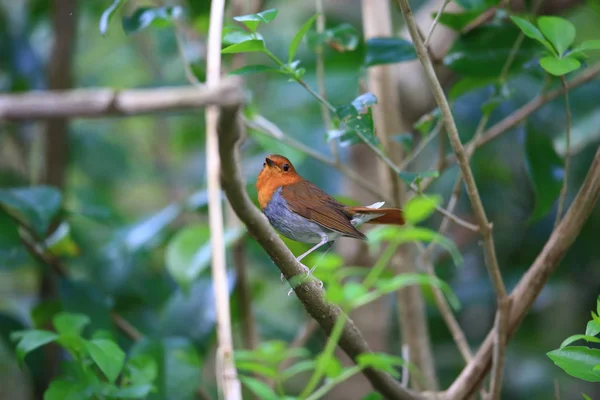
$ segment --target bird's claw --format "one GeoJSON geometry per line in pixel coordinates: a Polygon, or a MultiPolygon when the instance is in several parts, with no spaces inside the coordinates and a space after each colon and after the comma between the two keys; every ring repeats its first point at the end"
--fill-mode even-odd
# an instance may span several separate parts
{"type": "MultiPolygon", "coordinates": [[[[306,277],[303,279],[306,279],[310,278],[313,272],[316,268],[316,265],[309,269],[307,267],[306,277]]],[[[319,285],[319,287],[321,290],[324,286],[323,282],[315,278],[319,285]]],[[[289,297],[294,290],[292,287],[288,292],[287,296],[288,295],[289,297]]],[[[283,274],[282,273],[281,275],[282,283],[284,278],[283,274]]]]}

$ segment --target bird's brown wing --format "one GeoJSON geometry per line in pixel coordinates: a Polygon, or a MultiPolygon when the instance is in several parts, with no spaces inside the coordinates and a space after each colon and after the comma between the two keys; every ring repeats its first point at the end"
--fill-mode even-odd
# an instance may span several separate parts
{"type": "Polygon", "coordinates": [[[358,231],[350,222],[350,217],[344,210],[344,205],[340,203],[313,184],[303,179],[302,181],[283,186],[281,194],[283,198],[286,202],[290,210],[328,229],[339,232],[343,235],[358,239],[366,239],[365,235],[358,231]]]}

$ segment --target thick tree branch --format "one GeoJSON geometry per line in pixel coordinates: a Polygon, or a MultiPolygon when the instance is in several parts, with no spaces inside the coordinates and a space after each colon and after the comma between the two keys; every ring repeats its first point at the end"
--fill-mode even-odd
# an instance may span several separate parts
{"type": "Polygon", "coordinates": [[[154,113],[160,111],[165,111],[187,109],[195,109],[212,105],[221,106],[230,106],[242,103],[245,97],[237,79],[224,79],[217,85],[210,88],[206,86],[194,87],[187,86],[146,89],[138,89],[118,90],[105,88],[91,89],[78,89],[66,91],[37,91],[20,94],[0,95],[0,120],[19,120],[64,118],[103,117],[111,115],[128,115],[154,113]]]}
{"type": "MultiPolygon", "coordinates": [[[[561,223],[553,232],[541,252],[532,265],[509,296],[511,303],[507,333],[507,339],[515,333],[547,281],[577,237],[597,202],[600,195],[600,149],[599,147],[585,179],[578,193],[561,223]]],[[[446,393],[446,399],[463,399],[473,393],[482,382],[490,367],[495,334],[491,331],[475,356],[451,386],[446,393]]]]}
{"type": "MultiPolygon", "coordinates": [[[[306,276],[306,267],[299,263],[270,225],[267,220],[252,203],[245,190],[245,184],[240,171],[240,163],[238,151],[238,143],[244,130],[241,120],[237,115],[236,107],[222,108],[219,123],[219,146],[222,165],[222,186],[232,207],[238,216],[245,224],[250,235],[257,240],[280,270],[288,281],[295,277],[306,276]]],[[[325,332],[329,333],[341,312],[339,308],[326,302],[317,281],[309,279],[294,288],[296,294],[309,314],[316,320],[325,332]]],[[[399,399],[423,399],[421,395],[402,388],[398,382],[388,374],[371,369],[367,369],[363,372],[375,389],[388,398],[399,399]]],[[[342,349],[354,360],[360,354],[371,351],[353,321],[347,319],[339,344],[342,349]]]]}

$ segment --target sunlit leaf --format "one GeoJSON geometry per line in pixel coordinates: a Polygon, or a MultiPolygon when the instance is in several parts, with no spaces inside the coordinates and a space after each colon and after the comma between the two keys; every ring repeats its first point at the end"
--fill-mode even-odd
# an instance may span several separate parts
{"type": "Polygon", "coordinates": [[[246,53],[247,52],[261,52],[265,50],[264,42],[261,40],[250,40],[231,45],[222,50],[222,54],[246,53]]]}
{"type": "Polygon", "coordinates": [[[588,342],[595,343],[600,343],[600,338],[594,337],[596,336],[591,336],[579,334],[575,335],[573,335],[569,337],[562,342],[560,346],[560,350],[561,349],[576,341],[580,340],[584,340],[588,342]]]}
{"type": "Polygon", "coordinates": [[[296,34],[293,39],[290,45],[288,52],[288,63],[292,62],[295,56],[297,49],[301,42],[304,37],[309,30],[315,20],[319,16],[316,14],[307,21],[303,25],[296,34]]]}
{"type": "Polygon", "coordinates": [[[251,33],[238,26],[227,26],[223,28],[222,41],[223,45],[231,45],[236,44],[247,41],[254,40],[263,40],[263,36],[259,33],[251,33]]]}
{"type": "Polygon", "coordinates": [[[42,330],[26,330],[24,331],[19,331],[11,333],[11,339],[18,342],[16,349],[17,358],[21,364],[22,363],[26,355],[30,352],[44,345],[52,342],[58,339],[59,335],[53,332],[42,330]]]}
{"type": "Polygon", "coordinates": [[[423,274],[417,274],[408,273],[404,274],[398,275],[390,279],[384,280],[379,280],[376,285],[378,290],[383,293],[389,293],[394,292],[404,287],[415,285],[427,285],[437,287],[443,291],[451,306],[457,311],[460,307],[460,302],[449,285],[440,279],[434,276],[423,274]]]}
{"type": "Polygon", "coordinates": [[[244,24],[251,32],[255,32],[258,27],[260,23],[268,24],[270,22],[274,20],[278,13],[278,10],[273,8],[258,13],[239,16],[233,17],[233,19],[244,24]]]}
{"type": "Polygon", "coordinates": [[[115,382],[123,367],[125,359],[125,353],[121,350],[117,344],[110,340],[102,339],[95,339],[90,341],[86,341],[86,347],[91,357],[110,382],[111,383],[115,382]]]}
{"type": "Polygon", "coordinates": [[[373,368],[387,373],[397,378],[401,377],[396,367],[402,367],[407,364],[402,358],[384,353],[362,353],[357,358],[357,364],[364,368],[373,368]]]}
{"type": "Polygon", "coordinates": [[[99,26],[100,33],[105,36],[108,31],[108,27],[114,15],[118,10],[125,2],[127,0],[114,0],[112,4],[107,8],[105,10],[102,14],[100,19],[99,26]]]}
{"type": "Polygon", "coordinates": [[[543,45],[549,50],[551,54],[557,55],[555,48],[552,45],[544,36],[541,32],[535,25],[528,21],[522,18],[514,16],[510,16],[510,18],[519,28],[526,36],[537,41],[543,45]]]}
{"type": "Polygon", "coordinates": [[[529,221],[534,222],[545,216],[553,206],[561,191],[564,168],[562,161],[553,148],[551,138],[547,133],[537,131],[531,124],[527,124],[526,129],[526,141],[525,145],[526,159],[529,175],[535,194],[535,206],[529,221]]]}
{"type": "Polygon", "coordinates": [[[367,232],[367,236],[370,243],[377,244],[383,241],[399,244],[415,241],[428,242],[433,242],[445,248],[451,255],[456,266],[462,265],[462,256],[452,241],[436,232],[432,230],[425,228],[409,226],[379,226],[367,232]]]}
{"type": "Polygon", "coordinates": [[[589,320],[586,326],[586,331],[585,335],[590,336],[595,336],[599,334],[600,332],[600,325],[594,320],[589,320]]]}
{"type": "Polygon", "coordinates": [[[378,140],[373,131],[373,121],[369,109],[366,113],[362,113],[356,110],[361,109],[368,106],[373,99],[369,96],[361,96],[351,104],[340,106],[336,108],[336,113],[338,117],[347,130],[354,132],[362,141],[366,141],[376,145],[378,144],[378,140]]]}
{"type": "Polygon", "coordinates": [[[305,360],[303,361],[297,362],[283,371],[281,374],[281,379],[284,381],[291,378],[297,374],[309,371],[314,370],[316,366],[316,361],[312,360],[305,360]]]}
{"type": "Polygon", "coordinates": [[[90,319],[87,315],[62,312],[54,316],[53,320],[53,324],[56,331],[60,334],[68,334],[81,335],[84,328],[90,323],[90,319]]]}
{"type": "Polygon", "coordinates": [[[58,257],[73,257],[79,254],[79,249],[77,245],[74,241],[71,235],[70,224],[64,220],[52,233],[45,241],[46,246],[49,252],[58,257]]]}
{"type": "Polygon", "coordinates": [[[416,51],[412,43],[404,39],[391,37],[389,38],[371,38],[366,41],[365,60],[365,65],[370,66],[395,63],[410,61],[416,59],[417,57],[416,51]]]}
{"type": "Polygon", "coordinates": [[[279,400],[279,396],[275,394],[275,393],[271,387],[265,383],[257,379],[245,376],[240,376],[239,378],[241,383],[245,386],[255,395],[262,400],[279,400]]]}
{"type": "Polygon", "coordinates": [[[144,7],[136,9],[131,16],[122,18],[122,27],[126,34],[131,34],[139,31],[149,26],[160,27],[164,27],[171,26],[174,20],[179,18],[183,13],[183,8],[179,6],[168,6],[164,7],[144,7]]]}
{"type": "Polygon", "coordinates": [[[573,57],[566,57],[561,59],[550,56],[546,57],[542,57],[540,60],[540,64],[544,70],[553,75],[557,76],[561,76],[573,71],[579,69],[581,65],[580,61],[573,57]]]}
{"type": "Polygon", "coordinates": [[[43,237],[47,231],[51,222],[60,209],[62,201],[62,195],[56,188],[49,186],[35,186],[34,187],[7,189],[0,189],[0,206],[5,207],[8,211],[13,213],[34,230],[39,235],[43,237]]]}
{"type": "Polygon", "coordinates": [[[86,382],[70,380],[56,379],[51,382],[44,394],[44,400],[79,400],[87,397],[85,393],[87,388],[86,382]]]}
{"type": "Polygon", "coordinates": [[[411,224],[416,224],[427,218],[432,214],[442,201],[442,197],[439,195],[430,196],[420,195],[412,198],[405,204],[403,211],[404,219],[411,224]]]}
{"type": "Polygon", "coordinates": [[[554,363],[568,374],[574,377],[591,382],[600,382],[600,371],[595,371],[594,367],[600,364],[600,350],[581,346],[569,346],[562,349],[555,350],[547,353],[547,355],[554,363]]]}
{"type": "Polygon", "coordinates": [[[589,40],[580,44],[571,50],[568,54],[570,57],[576,56],[581,54],[585,54],[586,51],[591,50],[600,50],[600,40],[589,40]]]}
{"type": "Polygon", "coordinates": [[[571,22],[563,18],[554,16],[540,16],[537,21],[538,26],[544,36],[553,46],[557,51],[558,55],[562,56],[564,53],[574,41],[576,33],[576,28],[571,22]]]}
{"type": "Polygon", "coordinates": [[[321,365],[323,372],[327,378],[332,379],[337,377],[343,372],[343,367],[341,363],[338,358],[333,355],[329,357],[325,358],[321,355],[317,359],[317,363],[321,365]]]}
{"type": "Polygon", "coordinates": [[[326,45],[338,52],[355,51],[359,43],[360,33],[351,25],[347,23],[343,23],[333,28],[327,29],[322,33],[310,32],[307,36],[308,47],[314,50],[326,45]]]}

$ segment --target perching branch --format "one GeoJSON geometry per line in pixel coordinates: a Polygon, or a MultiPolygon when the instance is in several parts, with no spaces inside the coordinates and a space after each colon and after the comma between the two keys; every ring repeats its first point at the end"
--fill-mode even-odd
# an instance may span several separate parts
{"type": "Polygon", "coordinates": [[[36,91],[19,94],[10,94],[0,95],[0,120],[20,120],[66,118],[99,117],[114,115],[123,115],[146,114],[155,112],[188,109],[195,109],[212,105],[219,106],[230,106],[242,103],[245,96],[237,80],[224,79],[217,85],[210,88],[206,86],[192,87],[188,86],[145,89],[139,89],[117,90],[105,88],[93,89],[80,89],[60,91],[36,91]]]}
{"type": "MultiPolygon", "coordinates": [[[[301,277],[306,276],[306,267],[299,263],[270,225],[267,220],[254,205],[249,198],[245,190],[245,184],[240,171],[240,163],[238,149],[238,143],[242,135],[243,129],[236,107],[222,108],[219,123],[219,147],[222,166],[222,187],[233,209],[246,226],[250,235],[257,240],[280,270],[289,282],[295,277],[301,277]]],[[[293,289],[309,314],[316,320],[325,332],[330,333],[341,312],[339,308],[326,302],[321,289],[315,280],[308,279],[293,289]]],[[[404,400],[413,399],[424,399],[421,395],[402,388],[398,382],[388,374],[371,369],[366,369],[362,372],[369,380],[374,388],[389,398],[404,400]]],[[[340,341],[339,345],[354,361],[359,354],[371,351],[353,321],[347,319],[340,341]]]]}
{"type": "MultiPolygon", "coordinates": [[[[579,234],[584,224],[593,210],[600,196],[600,148],[599,148],[589,169],[585,179],[563,220],[553,232],[539,255],[509,296],[511,303],[507,333],[507,338],[513,335],[523,320],[547,281],[579,234]]],[[[481,384],[490,367],[494,342],[494,333],[490,332],[471,363],[465,368],[446,393],[446,399],[464,399],[474,392],[481,384]]]]}

